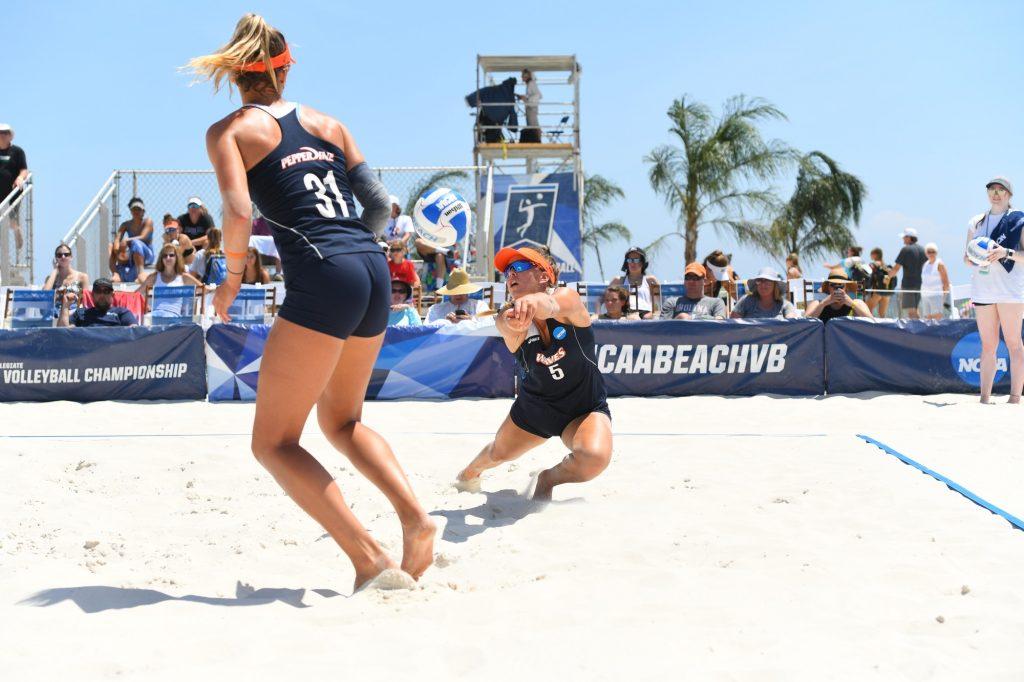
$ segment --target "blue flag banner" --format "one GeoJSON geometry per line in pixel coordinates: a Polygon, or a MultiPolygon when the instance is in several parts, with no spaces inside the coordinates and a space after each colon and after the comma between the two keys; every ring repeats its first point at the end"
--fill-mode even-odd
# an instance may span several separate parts
{"type": "MultiPolygon", "coordinates": [[[[837,318],[826,324],[826,351],[828,363],[828,393],[847,393],[869,391],[922,394],[977,392],[980,382],[980,359],[981,345],[975,320],[922,321],[918,320],[878,321],[837,318]]],[[[996,379],[995,388],[1005,391],[1009,390],[1009,353],[1001,340],[997,350],[996,379]]]]}
{"type": "MultiPolygon", "coordinates": [[[[512,397],[514,389],[514,360],[491,323],[462,324],[458,325],[401,327],[388,327],[385,341],[374,367],[367,393],[367,399],[444,399],[470,397],[483,398],[512,397]]],[[[210,327],[207,333],[209,377],[209,397],[210,401],[254,400],[261,359],[270,325],[252,325],[218,324],[210,327]]]]}
{"type": "Polygon", "coordinates": [[[202,329],[197,324],[162,328],[131,327],[113,328],[60,328],[0,331],[0,402],[67,400],[81,402],[109,400],[201,400],[206,394],[206,369],[202,329]]]}
{"type": "Polygon", "coordinates": [[[754,395],[764,393],[787,395],[817,395],[823,393],[825,368],[822,323],[817,320],[707,320],[665,320],[628,322],[594,322],[598,364],[610,396],[754,395]]]}
{"type": "Polygon", "coordinates": [[[495,252],[504,247],[547,246],[558,263],[562,280],[569,282],[580,281],[582,273],[582,251],[578,188],[574,186],[574,175],[569,172],[521,176],[493,175],[493,212],[495,228],[495,252]]]}

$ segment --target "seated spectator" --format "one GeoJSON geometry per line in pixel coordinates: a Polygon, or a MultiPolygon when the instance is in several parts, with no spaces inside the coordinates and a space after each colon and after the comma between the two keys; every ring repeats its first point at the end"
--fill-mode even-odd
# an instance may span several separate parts
{"type": "Polygon", "coordinates": [[[606,320],[640,320],[639,314],[631,310],[629,301],[630,297],[629,291],[624,287],[617,285],[609,285],[604,292],[602,303],[606,312],[599,315],[593,315],[593,319],[606,320]]]}
{"type": "Polygon", "coordinates": [[[798,254],[794,252],[788,255],[785,262],[787,271],[787,279],[790,280],[803,278],[802,272],[800,268],[798,254]]]}
{"type": "Polygon", "coordinates": [[[165,214],[163,221],[163,244],[170,243],[179,248],[182,254],[187,267],[194,261],[196,249],[189,237],[182,232],[179,221],[169,214],[165,214]]]}
{"type": "Polygon", "coordinates": [[[885,318],[889,303],[898,285],[898,278],[888,276],[893,265],[884,263],[883,253],[881,249],[877,247],[871,250],[871,276],[868,283],[869,293],[866,303],[869,309],[876,312],[878,317],[885,318]]]}
{"type": "Polygon", "coordinates": [[[227,278],[227,262],[221,246],[222,241],[221,230],[215,227],[211,227],[206,234],[205,247],[197,252],[192,263],[188,268],[190,273],[197,278],[205,285],[219,285],[227,278]]]}
{"type": "Polygon", "coordinates": [[[407,252],[407,247],[405,242],[400,239],[393,239],[388,244],[388,254],[389,260],[388,264],[391,278],[393,279],[397,277],[416,286],[421,284],[418,274],[412,262],[406,258],[407,252]]]}
{"type": "Polygon", "coordinates": [[[184,234],[188,236],[196,249],[203,249],[206,245],[207,233],[209,229],[215,227],[214,222],[202,201],[198,196],[193,196],[188,199],[186,212],[180,215],[177,219],[184,234]]]}
{"type": "Polygon", "coordinates": [[[247,250],[246,259],[242,277],[242,284],[269,284],[271,280],[268,270],[262,265],[262,257],[258,250],[254,247],[250,246],[247,250]]]}
{"type": "Polygon", "coordinates": [[[89,277],[86,273],[75,270],[72,266],[73,252],[68,245],[61,243],[54,251],[54,270],[47,276],[42,287],[43,290],[67,289],[75,289],[79,295],[89,286],[89,277]]]}
{"type": "Polygon", "coordinates": [[[817,318],[824,322],[836,317],[852,316],[857,317],[873,318],[871,313],[866,303],[858,299],[851,298],[845,288],[854,282],[846,278],[843,268],[837,267],[832,270],[827,279],[822,283],[821,292],[827,294],[826,299],[809,302],[806,311],[806,318],[817,318]]]}
{"type": "Polygon", "coordinates": [[[651,292],[651,285],[659,282],[654,276],[646,274],[649,264],[645,251],[639,247],[632,247],[626,252],[622,266],[623,276],[616,277],[609,283],[613,285],[624,286],[636,292],[637,300],[637,312],[641,319],[651,319],[653,315],[653,300],[651,292]]]}
{"type": "Polygon", "coordinates": [[[392,205],[391,216],[386,225],[383,233],[383,237],[389,244],[396,240],[402,241],[408,251],[416,236],[414,224],[410,216],[402,214],[402,210],[400,201],[396,195],[390,195],[391,207],[392,205]]]}
{"type": "Polygon", "coordinates": [[[120,250],[121,244],[127,242],[131,256],[139,272],[149,265],[153,264],[154,256],[151,244],[153,229],[152,219],[145,217],[145,206],[141,198],[133,197],[129,202],[129,208],[132,218],[119,226],[113,243],[111,247],[112,251],[120,250]]]}
{"type": "Polygon", "coordinates": [[[434,263],[434,281],[438,287],[445,282],[445,276],[447,269],[447,264],[446,257],[449,249],[441,247],[435,247],[420,237],[416,236],[413,241],[414,246],[418,254],[426,264],[434,263]]]}
{"type": "MultiPolygon", "coordinates": [[[[147,277],[144,283],[144,295],[148,296],[150,290],[161,287],[184,286],[196,286],[201,287],[202,283],[193,276],[185,271],[184,260],[177,247],[166,243],[161,249],[158,255],[157,269],[147,277]]],[[[152,311],[154,316],[180,316],[184,310],[175,304],[162,304],[152,311]]]]}
{"type": "Polygon", "coordinates": [[[135,261],[132,256],[127,242],[122,242],[118,250],[111,250],[108,260],[108,266],[111,276],[112,281],[119,283],[141,283],[143,272],[139,270],[135,261]]]}
{"type": "Polygon", "coordinates": [[[717,297],[725,301],[735,301],[737,297],[736,282],[740,279],[731,266],[731,256],[720,250],[714,250],[703,260],[702,264],[706,271],[705,284],[705,295],[711,297],[717,297]]]}
{"type": "Polygon", "coordinates": [[[71,313],[71,308],[79,299],[79,295],[70,289],[63,294],[61,308],[57,323],[57,327],[67,327],[72,325],[77,327],[100,326],[134,326],[139,323],[133,313],[126,308],[112,305],[114,297],[113,283],[108,278],[99,278],[92,284],[93,307],[86,308],[79,306],[71,313]]]}
{"type": "Polygon", "coordinates": [[[786,299],[784,288],[785,283],[781,275],[768,266],[761,269],[757,276],[747,281],[748,293],[738,301],[732,312],[731,317],[735,319],[760,319],[779,318],[792,319],[798,317],[798,312],[795,306],[786,299]]]}
{"type": "Polygon", "coordinates": [[[409,281],[394,277],[391,281],[391,306],[388,323],[389,326],[417,326],[422,324],[420,317],[412,301],[413,287],[409,281]]]}
{"type": "Polygon", "coordinates": [[[726,308],[722,299],[705,295],[705,284],[707,273],[705,269],[701,264],[695,262],[687,265],[684,272],[685,295],[677,297],[671,297],[664,301],[661,311],[661,317],[665,319],[726,319],[726,308]]]}
{"type": "Polygon", "coordinates": [[[470,299],[469,295],[480,290],[481,286],[471,283],[467,273],[460,269],[454,269],[451,274],[447,285],[437,290],[437,294],[448,297],[448,300],[431,305],[427,312],[426,323],[445,321],[452,323],[474,318],[478,315],[487,311],[488,307],[484,301],[470,299]]]}

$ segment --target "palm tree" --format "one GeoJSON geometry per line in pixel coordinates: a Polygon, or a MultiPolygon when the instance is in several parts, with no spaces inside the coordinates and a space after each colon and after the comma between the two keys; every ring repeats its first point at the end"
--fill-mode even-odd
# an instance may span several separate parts
{"type": "Polygon", "coordinates": [[[866,186],[855,175],[842,171],[836,161],[820,151],[813,151],[800,158],[796,187],[790,199],[777,213],[766,230],[754,224],[747,224],[747,231],[741,234],[741,239],[750,243],[766,253],[784,260],[789,253],[796,253],[805,258],[811,259],[844,250],[854,242],[851,225],[859,223],[863,201],[867,194],[866,186]]]}
{"type": "Polygon", "coordinates": [[[616,199],[624,199],[624,193],[621,188],[609,180],[599,175],[586,176],[584,182],[584,194],[582,212],[583,231],[581,237],[583,248],[592,248],[597,258],[601,279],[605,281],[600,252],[601,245],[617,239],[629,241],[632,237],[628,228],[620,222],[606,222],[595,226],[595,217],[598,212],[616,199]]]}
{"type": "Polygon", "coordinates": [[[686,263],[695,261],[699,231],[706,226],[742,233],[741,215],[744,210],[771,211],[779,202],[770,190],[747,187],[748,182],[767,182],[792,161],[795,152],[778,140],[764,141],[757,127],[759,122],[786,118],[780,110],[764,100],[740,95],[726,101],[720,118],[714,119],[707,105],[682,98],[674,101],[666,112],[672,124],[669,130],[682,146],[662,145],[643,158],[650,165],[649,179],[655,192],[663,196],[670,209],[679,213],[676,231],[660,236],[653,244],[657,249],[670,236],[680,236],[684,239],[686,263]]]}

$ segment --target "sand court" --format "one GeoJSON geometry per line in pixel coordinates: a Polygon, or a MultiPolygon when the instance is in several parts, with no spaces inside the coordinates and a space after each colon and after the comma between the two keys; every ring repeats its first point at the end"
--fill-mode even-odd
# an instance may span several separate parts
{"type": "MultiPolygon", "coordinates": [[[[247,451],[252,405],[187,403],[1,405],[0,470],[5,490],[0,502],[0,663],[11,679],[178,679],[182,676],[275,679],[287,673],[337,677],[359,670],[363,679],[464,679],[491,678],[787,680],[859,679],[1021,679],[1024,594],[1017,577],[1024,558],[1024,533],[855,436],[865,432],[1018,516],[1024,513],[1024,464],[1009,430],[978,443],[964,425],[1011,418],[1011,407],[976,405],[970,396],[864,396],[820,399],[742,398],[614,399],[615,453],[611,467],[592,483],[556,488],[553,503],[544,506],[522,498],[531,471],[561,459],[565,449],[555,441],[485,476],[480,494],[458,493],[447,484],[493,433],[508,409],[509,400],[368,403],[364,419],[388,437],[423,503],[439,523],[435,563],[414,591],[351,591],[352,569],[336,545],[286,497],[247,451]]],[[[303,441],[334,475],[354,512],[393,554],[402,549],[398,522],[384,498],[326,443],[311,417],[303,441]]]]}

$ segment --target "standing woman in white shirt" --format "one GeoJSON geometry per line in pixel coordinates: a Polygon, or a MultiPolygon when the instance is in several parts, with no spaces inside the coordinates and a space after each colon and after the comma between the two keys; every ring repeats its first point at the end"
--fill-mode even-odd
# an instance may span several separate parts
{"type": "Polygon", "coordinates": [[[992,386],[996,370],[996,355],[1001,327],[1010,356],[1011,388],[1009,403],[1019,404],[1024,383],[1024,343],[1020,334],[1024,317],[1024,263],[1024,252],[1020,252],[1021,231],[1024,226],[1024,212],[1011,210],[1012,185],[1008,179],[997,176],[986,184],[990,206],[990,210],[971,219],[968,226],[967,242],[977,237],[989,237],[999,245],[989,251],[989,265],[979,268],[965,258],[965,262],[972,267],[971,295],[982,345],[980,364],[980,398],[982,403],[990,403],[992,386]]]}
{"type": "Polygon", "coordinates": [[[521,77],[526,87],[526,95],[517,95],[517,98],[525,102],[526,126],[522,131],[520,137],[520,143],[538,143],[542,142],[539,120],[539,102],[542,96],[531,69],[523,69],[521,77]]]}
{"type": "Polygon", "coordinates": [[[951,310],[951,305],[948,297],[950,289],[950,283],[946,267],[942,260],[938,258],[938,246],[934,243],[929,243],[924,247],[927,258],[922,270],[921,300],[920,313],[923,319],[942,319],[945,311],[951,310]]]}

